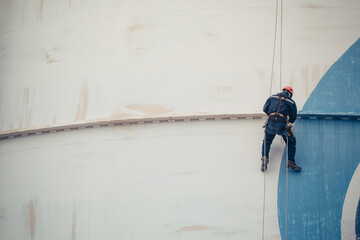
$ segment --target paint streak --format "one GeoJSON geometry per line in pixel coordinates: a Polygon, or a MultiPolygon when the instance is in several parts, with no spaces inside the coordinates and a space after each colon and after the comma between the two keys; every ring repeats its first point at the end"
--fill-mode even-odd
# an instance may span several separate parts
{"type": "Polygon", "coordinates": [[[161,115],[168,114],[172,112],[172,110],[167,109],[164,107],[160,105],[146,104],[148,105],[130,104],[132,105],[128,105],[125,107],[131,110],[136,110],[141,112],[147,115],[161,115]]]}
{"type": "Polygon", "coordinates": [[[27,207],[28,207],[29,215],[28,224],[30,231],[31,240],[33,240],[35,236],[36,224],[36,213],[35,209],[36,201],[32,200],[31,200],[27,207]]]}
{"type": "Polygon", "coordinates": [[[76,115],[75,120],[76,121],[78,121],[85,120],[87,112],[88,106],[88,88],[86,83],[84,83],[82,89],[80,100],[78,106],[76,115]]]}
{"type": "Polygon", "coordinates": [[[74,209],[73,217],[72,232],[72,240],[76,240],[76,209],[74,209]]]}
{"type": "Polygon", "coordinates": [[[176,231],[177,233],[188,232],[202,231],[206,231],[215,229],[215,227],[209,226],[195,225],[191,225],[193,226],[186,226],[182,227],[176,231]]]}

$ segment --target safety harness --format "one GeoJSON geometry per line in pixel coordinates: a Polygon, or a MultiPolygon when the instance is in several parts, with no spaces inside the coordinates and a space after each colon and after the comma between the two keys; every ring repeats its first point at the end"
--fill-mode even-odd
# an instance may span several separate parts
{"type": "Polygon", "coordinates": [[[284,104],[285,98],[286,97],[281,97],[279,102],[277,108],[276,112],[271,113],[269,116],[269,120],[275,122],[287,122],[287,120],[284,115],[280,113],[280,109],[283,104],[284,104]]]}

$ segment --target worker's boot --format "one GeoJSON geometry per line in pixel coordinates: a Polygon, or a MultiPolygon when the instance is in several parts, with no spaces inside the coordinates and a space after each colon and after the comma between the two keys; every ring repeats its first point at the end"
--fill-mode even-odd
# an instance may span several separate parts
{"type": "Polygon", "coordinates": [[[290,168],[296,171],[300,171],[301,169],[301,167],[295,164],[295,161],[293,161],[289,160],[288,163],[288,168],[290,168]]]}
{"type": "Polygon", "coordinates": [[[269,162],[269,159],[264,156],[261,158],[262,163],[261,167],[261,171],[263,172],[267,170],[267,166],[269,162]]]}

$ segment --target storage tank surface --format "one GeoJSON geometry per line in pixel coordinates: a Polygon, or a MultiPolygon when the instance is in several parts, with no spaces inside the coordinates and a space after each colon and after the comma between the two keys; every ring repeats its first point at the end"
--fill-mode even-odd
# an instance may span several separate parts
{"type": "Polygon", "coordinates": [[[236,1],[97,1],[0,0],[0,239],[10,239],[276,239],[354,239],[359,236],[359,125],[360,2],[352,1],[236,1]],[[300,115],[294,127],[298,142],[296,161],[304,169],[299,173],[287,172],[285,166],[286,148],[278,136],[271,147],[269,167],[265,174],[260,171],[261,147],[265,117],[261,109],[268,96],[278,92],[286,85],[292,86],[300,115]]]}

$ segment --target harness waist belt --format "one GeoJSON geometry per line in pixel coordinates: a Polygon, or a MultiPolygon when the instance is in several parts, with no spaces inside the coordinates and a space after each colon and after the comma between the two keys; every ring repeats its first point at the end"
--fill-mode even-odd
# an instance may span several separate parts
{"type": "Polygon", "coordinates": [[[286,119],[283,114],[279,113],[278,114],[274,113],[271,113],[269,116],[269,120],[275,122],[286,122],[286,119]]]}

